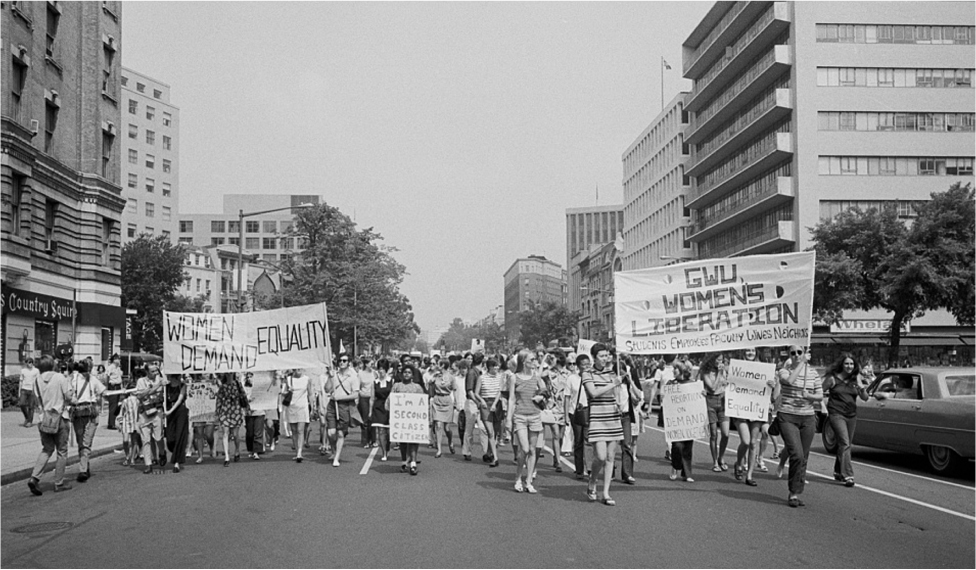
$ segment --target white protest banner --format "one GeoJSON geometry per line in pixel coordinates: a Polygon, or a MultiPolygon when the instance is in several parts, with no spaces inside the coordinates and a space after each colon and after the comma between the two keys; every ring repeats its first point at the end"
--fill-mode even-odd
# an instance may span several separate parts
{"type": "Polygon", "coordinates": [[[576,354],[579,355],[584,354],[591,357],[590,350],[592,346],[596,344],[596,341],[589,340],[583,339],[579,339],[576,354]]]}
{"type": "Polygon", "coordinates": [[[615,337],[618,352],[636,354],[669,353],[685,354],[794,343],[806,345],[811,337],[815,252],[804,252],[694,261],[664,267],[615,273],[615,337]]]}
{"type": "Polygon", "coordinates": [[[728,384],[726,390],[726,416],[754,421],[768,421],[768,415],[773,388],[767,384],[775,378],[775,364],[731,359],[728,370],[728,384]]]}
{"type": "Polygon", "coordinates": [[[706,402],[703,394],[704,386],[703,381],[694,382],[665,384],[661,389],[662,406],[664,417],[666,443],[708,438],[708,422],[706,402]]]}
{"type": "Polygon", "coordinates": [[[275,372],[271,371],[254,372],[251,378],[250,397],[249,403],[252,410],[273,410],[277,408],[278,398],[280,390],[280,384],[275,381],[275,372]]]}
{"type": "Polygon", "coordinates": [[[323,362],[331,362],[328,324],[325,303],[254,312],[221,314],[207,313],[179,313],[164,311],[164,349],[163,372],[168,374],[234,372],[321,367],[323,362]]]}
{"type": "Polygon", "coordinates": [[[429,442],[429,409],[428,396],[423,394],[403,393],[391,393],[389,397],[390,407],[390,441],[402,443],[421,443],[425,444],[429,442]]]}
{"type": "Polygon", "coordinates": [[[188,409],[190,422],[216,422],[216,397],[219,386],[214,382],[191,382],[187,384],[187,394],[186,405],[188,409]]]}

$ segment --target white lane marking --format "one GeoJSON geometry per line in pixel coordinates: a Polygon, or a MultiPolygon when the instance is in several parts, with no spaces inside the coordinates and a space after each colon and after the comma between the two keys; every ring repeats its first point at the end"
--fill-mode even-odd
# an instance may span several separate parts
{"type": "MultiPolygon", "coordinates": [[[[884,496],[907,502],[949,514],[972,521],[976,521],[976,517],[927,503],[899,495],[870,487],[859,483],[854,487],[876,493],[884,496]]],[[[820,473],[814,472],[808,470],[807,472],[825,479],[832,480],[833,476],[828,476],[820,473]]]]}
{"type": "Polygon", "coordinates": [[[377,447],[372,448],[368,457],[365,464],[360,472],[360,475],[364,475],[368,472],[372,462],[379,448],[377,447]]]}
{"type": "MultiPolygon", "coordinates": [[[[570,461],[564,457],[563,457],[560,452],[559,457],[559,461],[570,469],[575,470],[575,464],[570,461]]],[[[547,452],[555,455],[553,449],[546,445],[543,449],[547,452]]]]}

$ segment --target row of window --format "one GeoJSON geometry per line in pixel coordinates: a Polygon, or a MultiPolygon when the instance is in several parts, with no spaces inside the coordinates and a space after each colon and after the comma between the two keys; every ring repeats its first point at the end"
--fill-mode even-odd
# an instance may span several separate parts
{"type": "MultiPolygon", "coordinates": [[[[128,99],[128,113],[134,115],[138,115],[138,108],[139,104],[137,100],[128,99]]],[[[162,114],[162,125],[168,127],[172,125],[172,117],[171,113],[164,111],[162,114]]],[[[145,118],[149,120],[154,120],[156,111],[154,107],[147,105],[145,111],[145,118]]]]}
{"type": "Polygon", "coordinates": [[[724,257],[728,254],[756,246],[769,240],[777,235],[779,221],[793,221],[793,203],[787,203],[782,206],[763,213],[701,242],[698,250],[699,258],[704,259],[716,257],[724,257]]]}
{"type": "MultiPolygon", "coordinates": [[[[132,214],[138,214],[138,200],[130,197],[127,202],[127,213],[132,214]]],[[[145,202],[144,206],[145,210],[145,217],[151,218],[155,217],[155,204],[151,202],[145,202]]],[[[162,221],[172,221],[172,208],[168,206],[161,207],[162,221]]]]}
{"type": "Polygon", "coordinates": [[[906,68],[865,68],[843,67],[817,67],[817,87],[905,87],[938,88],[972,88],[972,77],[973,69],[950,68],[942,69],[906,68]]]}
{"type": "Polygon", "coordinates": [[[745,143],[739,153],[721,163],[706,173],[696,178],[696,185],[699,196],[705,192],[747,166],[760,157],[775,149],[778,141],[778,134],[791,132],[792,121],[788,119],[767,130],[757,137],[745,143]]]}
{"type": "Polygon", "coordinates": [[[974,26],[943,26],[885,25],[829,24],[816,24],[816,30],[817,42],[860,43],[870,44],[877,43],[952,44],[974,44],[974,26]]]}
{"type": "MultiPolygon", "coordinates": [[[[139,161],[138,156],[138,151],[134,149],[128,149],[128,162],[131,164],[138,164],[139,161]]],[[[145,156],[145,165],[147,168],[154,169],[155,165],[155,156],[147,153],[145,156]]],[[[172,169],[172,161],[168,159],[162,159],[162,171],[165,173],[170,173],[172,169]]]]}
{"type": "MultiPolygon", "coordinates": [[[[127,238],[135,238],[137,235],[137,225],[135,224],[129,223],[127,229],[127,238]]],[[[143,232],[153,235],[155,234],[155,227],[147,226],[143,232]]],[[[161,233],[163,236],[168,238],[170,236],[170,232],[167,230],[163,230],[161,233]]]]}
{"type": "Polygon", "coordinates": [[[850,209],[855,208],[865,212],[871,209],[883,210],[890,208],[895,209],[899,217],[904,218],[912,218],[917,216],[917,212],[920,205],[925,203],[925,201],[902,200],[872,201],[827,201],[820,201],[820,219],[834,219],[837,215],[850,209]]]}
{"type": "Polygon", "coordinates": [[[974,113],[935,113],[851,112],[818,112],[818,127],[820,131],[896,131],[949,132],[974,131],[974,113]]]}
{"type": "MultiPolygon", "coordinates": [[[[138,189],[139,179],[137,174],[133,173],[129,173],[128,176],[127,187],[133,189],[138,189]]],[[[156,185],[155,179],[147,177],[145,181],[145,188],[147,192],[154,193],[156,185]]],[[[172,193],[171,183],[166,182],[162,182],[162,196],[166,197],[170,197],[172,193]]]]}
{"type": "MultiPolygon", "coordinates": [[[[138,140],[139,129],[137,125],[129,124],[128,127],[128,137],[134,140],[138,140]]],[[[145,133],[145,142],[150,145],[155,145],[155,139],[156,135],[155,131],[149,130],[147,129],[145,133]]],[[[164,150],[172,150],[172,138],[167,135],[162,135],[162,146],[164,150]]]]}
{"type": "Polygon", "coordinates": [[[704,208],[697,210],[697,230],[703,229],[715,221],[724,217],[744,206],[755,201],[759,198],[769,195],[778,190],[778,177],[790,177],[792,173],[792,162],[786,162],[750,180],[740,187],[715,202],[704,208]]]}
{"type": "Polygon", "coordinates": [[[866,156],[819,156],[818,174],[823,175],[893,176],[973,176],[973,159],[969,157],[888,157],[866,156]]]}
{"type": "MultiPolygon", "coordinates": [[[[140,93],[146,93],[146,85],[140,82],[136,82],[136,91],[140,93]]],[[[162,91],[154,88],[153,91],[153,97],[156,99],[160,99],[162,96],[162,91]]],[[[121,82],[123,86],[127,86],[128,82],[128,77],[122,76],[121,82]]]]}

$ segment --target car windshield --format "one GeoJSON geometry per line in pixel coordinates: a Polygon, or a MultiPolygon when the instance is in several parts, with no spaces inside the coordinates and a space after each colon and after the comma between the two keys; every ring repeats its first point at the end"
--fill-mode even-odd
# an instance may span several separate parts
{"type": "Polygon", "coordinates": [[[947,375],[945,378],[947,388],[950,396],[966,396],[976,394],[976,375],[947,375]]]}

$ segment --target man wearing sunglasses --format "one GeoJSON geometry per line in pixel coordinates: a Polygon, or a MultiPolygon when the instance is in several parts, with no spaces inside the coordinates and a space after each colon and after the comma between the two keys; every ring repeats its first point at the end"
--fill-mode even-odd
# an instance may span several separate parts
{"type": "Polygon", "coordinates": [[[815,405],[823,400],[822,382],[817,372],[809,363],[809,352],[802,347],[795,345],[789,348],[789,358],[779,372],[782,394],[777,419],[789,459],[789,492],[788,503],[790,507],[804,506],[804,502],[798,496],[803,493],[805,484],[807,463],[811,444],[814,437],[816,424],[815,405]]]}

